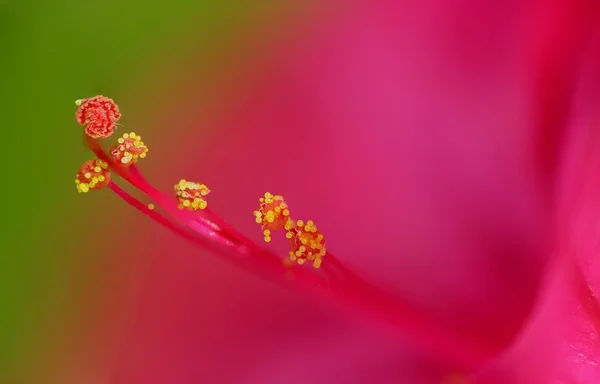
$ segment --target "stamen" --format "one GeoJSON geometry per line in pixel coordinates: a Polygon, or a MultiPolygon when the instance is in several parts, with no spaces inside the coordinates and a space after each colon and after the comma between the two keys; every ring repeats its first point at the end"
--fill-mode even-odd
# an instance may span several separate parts
{"type": "MultiPolygon", "coordinates": [[[[211,191],[204,185],[183,180],[175,186],[177,200],[170,194],[159,191],[146,180],[133,161],[124,168],[121,161],[105,151],[97,139],[110,136],[114,130],[120,114],[111,99],[98,96],[76,102],[79,107],[76,117],[80,123],[87,124],[84,138],[86,143],[99,159],[85,162],[77,176],[78,191],[83,192],[108,186],[121,198],[141,212],[180,236],[210,250],[243,268],[275,282],[300,287],[320,295],[329,297],[389,323],[406,335],[411,335],[440,355],[456,360],[459,365],[467,368],[477,366],[499,352],[475,340],[464,340],[403,298],[390,294],[380,287],[366,282],[332,254],[328,254],[328,262],[318,271],[298,267],[267,249],[262,248],[206,207],[205,197],[211,191]],[[134,198],[111,181],[109,169],[149,197],[154,202],[146,205],[134,198]],[[106,124],[97,132],[93,132],[97,125],[90,126],[92,122],[106,124]],[[155,210],[154,204],[168,215],[164,216],[155,210]],[[181,208],[189,208],[181,211],[177,205],[178,200],[181,208]]],[[[263,228],[266,242],[270,240],[273,231],[284,229],[291,245],[290,260],[302,264],[311,260],[314,267],[319,268],[326,251],[324,238],[312,221],[291,220],[289,210],[282,197],[267,193],[260,200],[261,205],[255,213],[256,220],[263,228]]],[[[130,133],[118,144],[123,144],[131,135],[140,136],[130,133]]]]}
{"type": "Polygon", "coordinates": [[[317,228],[313,221],[310,220],[305,223],[301,220],[296,221],[296,226],[288,230],[286,234],[286,238],[290,239],[291,247],[289,254],[290,260],[295,261],[299,264],[303,264],[307,261],[312,261],[315,268],[319,268],[322,263],[322,257],[326,255],[326,251],[324,237],[317,228]]]}
{"type": "Polygon", "coordinates": [[[97,159],[95,160],[88,160],[81,166],[76,176],[75,181],[78,193],[86,193],[92,190],[97,190],[106,187],[109,183],[111,179],[110,171],[106,162],[97,159]]]}
{"type": "Polygon", "coordinates": [[[126,133],[118,139],[118,144],[112,147],[109,151],[112,156],[114,161],[121,166],[127,167],[135,163],[140,159],[145,158],[149,150],[142,140],[141,137],[134,132],[126,133]]]}
{"type": "Polygon", "coordinates": [[[290,211],[282,196],[276,195],[267,192],[259,199],[260,205],[258,210],[254,211],[254,214],[256,223],[260,224],[263,231],[265,242],[271,242],[271,232],[282,229],[288,229],[292,227],[293,223],[290,217],[290,211]]]}
{"type": "MultiPolygon", "coordinates": [[[[270,280],[280,283],[285,280],[286,274],[292,271],[285,263],[276,262],[277,257],[271,254],[272,257],[264,258],[266,257],[249,258],[243,253],[240,255],[236,246],[227,240],[212,242],[215,236],[221,236],[217,233],[209,234],[203,231],[189,231],[182,228],[175,222],[155,211],[152,203],[145,205],[132,196],[113,182],[109,182],[108,186],[113,192],[131,206],[158,223],[185,239],[212,251],[243,268],[258,274],[270,280]],[[235,250],[237,254],[243,258],[233,256],[217,244],[226,245],[229,250],[235,250]]],[[[321,291],[327,289],[327,281],[304,271],[293,271],[297,282],[307,284],[307,288],[313,288],[321,291]]]]}
{"type": "Polygon", "coordinates": [[[182,178],[179,183],[174,185],[174,189],[176,192],[176,196],[180,203],[179,205],[179,209],[185,209],[192,210],[205,209],[207,206],[207,202],[204,198],[211,192],[206,185],[188,181],[182,178]]]}

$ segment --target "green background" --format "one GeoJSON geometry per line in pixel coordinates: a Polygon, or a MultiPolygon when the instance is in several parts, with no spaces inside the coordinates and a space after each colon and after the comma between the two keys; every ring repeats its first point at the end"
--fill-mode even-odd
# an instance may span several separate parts
{"type": "Polygon", "coordinates": [[[285,7],[268,2],[173,0],[166,2],[107,0],[100,1],[66,0],[10,1],[0,0],[1,97],[0,106],[2,133],[2,183],[5,206],[3,210],[0,321],[0,381],[7,383],[67,383],[79,381],[64,375],[64,371],[83,362],[77,355],[79,339],[89,331],[86,303],[102,295],[103,285],[102,270],[107,248],[95,228],[111,220],[109,213],[120,203],[108,195],[96,198],[92,204],[76,192],[73,180],[79,165],[91,156],[82,143],[81,129],[74,121],[74,100],[99,94],[115,98],[123,109],[126,104],[130,113],[152,113],[143,107],[148,94],[157,95],[183,67],[204,71],[207,81],[227,77],[227,52],[244,48],[239,31],[259,31],[266,21],[277,24],[277,16],[285,7]]]}

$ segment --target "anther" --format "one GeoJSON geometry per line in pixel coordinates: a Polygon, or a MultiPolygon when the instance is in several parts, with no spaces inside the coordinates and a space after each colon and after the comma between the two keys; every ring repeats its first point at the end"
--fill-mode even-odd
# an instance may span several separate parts
{"type": "Polygon", "coordinates": [[[290,260],[295,261],[299,264],[303,264],[307,261],[312,261],[314,267],[319,268],[322,262],[322,257],[326,255],[326,250],[324,238],[312,220],[305,222],[301,220],[297,220],[295,226],[287,230],[286,236],[290,241],[291,246],[289,254],[290,260]]]}
{"type": "Polygon", "coordinates": [[[78,193],[86,193],[92,190],[96,190],[105,187],[109,184],[111,179],[110,175],[110,171],[107,163],[101,160],[95,159],[97,160],[88,160],[81,166],[76,176],[75,181],[78,193]]]}
{"type": "Polygon", "coordinates": [[[282,196],[276,195],[266,192],[259,200],[260,205],[258,210],[254,211],[254,214],[256,223],[260,224],[263,231],[265,242],[271,242],[271,232],[281,229],[290,229],[293,227],[293,223],[289,216],[290,216],[290,211],[282,196]]]}
{"type": "Polygon", "coordinates": [[[118,144],[112,147],[109,151],[115,162],[121,166],[126,167],[137,162],[140,159],[145,158],[149,150],[142,140],[141,137],[134,132],[126,133],[118,139],[118,144]]]}
{"type": "Polygon", "coordinates": [[[207,206],[206,196],[210,193],[210,189],[206,185],[188,181],[183,178],[179,183],[174,185],[174,188],[176,196],[179,201],[179,208],[192,210],[205,209],[207,206]]]}

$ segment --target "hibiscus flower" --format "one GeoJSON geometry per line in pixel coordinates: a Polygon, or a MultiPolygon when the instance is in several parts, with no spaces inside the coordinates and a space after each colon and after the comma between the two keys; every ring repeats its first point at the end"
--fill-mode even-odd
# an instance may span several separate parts
{"type": "MultiPolygon", "coordinates": [[[[211,150],[196,155],[193,148],[204,139],[192,129],[162,164],[170,169],[172,194],[150,182],[141,171],[148,148],[137,131],[125,133],[105,152],[99,140],[114,133],[120,113],[109,98],[99,97],[80,100],[77,116],[84,116],[95,125],[85,140],[97,157],[82,166],[76,181],[79,192],[108,188],[178,237],[158,257],[143,296],[139,318],[113,378],[118,383],[429,383],[454,382],[509,383],[596,382],[596,309],[593,256],[596,237],[594,167],[598,159],[590,142],[597,79],[593,69],[599,56],[592,50],[597,7],[592,1],[523,3],[513,2],[430,1],[415,3],[377,1],[332,7],[284,44],[253,79],[251,97],[227,111],[211,150]],[[115,175],[145,193],[151,205],[136,199],[115,181],[115,175]]],[[[192,103],[179,106],[178,114],[193,128],[199,118],[192,103]]]]}

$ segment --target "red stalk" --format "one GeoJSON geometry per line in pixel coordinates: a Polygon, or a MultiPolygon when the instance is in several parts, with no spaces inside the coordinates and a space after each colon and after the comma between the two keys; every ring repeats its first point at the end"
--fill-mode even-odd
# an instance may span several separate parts
{"type": "Polygon", "coordinates": [[[271,281],[290,287],[307,289],[322,297],[327,297],[387,323],[402,332],[404,336],[408,335],[439,357],[451,361],[464,370],[469,371],[494,356],[495,352],[486,349],[475,340],[466,340],[441,326],[436,320],[417,309],[406,300],[387,294],[366,281],[328,252],[322,269],[328,277],[326,279],[314,271],[300,267],[285,265],[279,256],[258,245],[235,229],[211,210],[205,210],[202,216],[178,209],[175,199],[154,188],[134,165],[126,168],[119,166],[103,149],[99,141],[86,135],[85,142],[98,158],[108,163],[111,170],[142,192],[168,213],[170,217],[166,217],[148,207],[130,195],[112,181],[108,186],[115,194],[142,213],[179,236],[219,255],[243,268],[271,281]]]}

